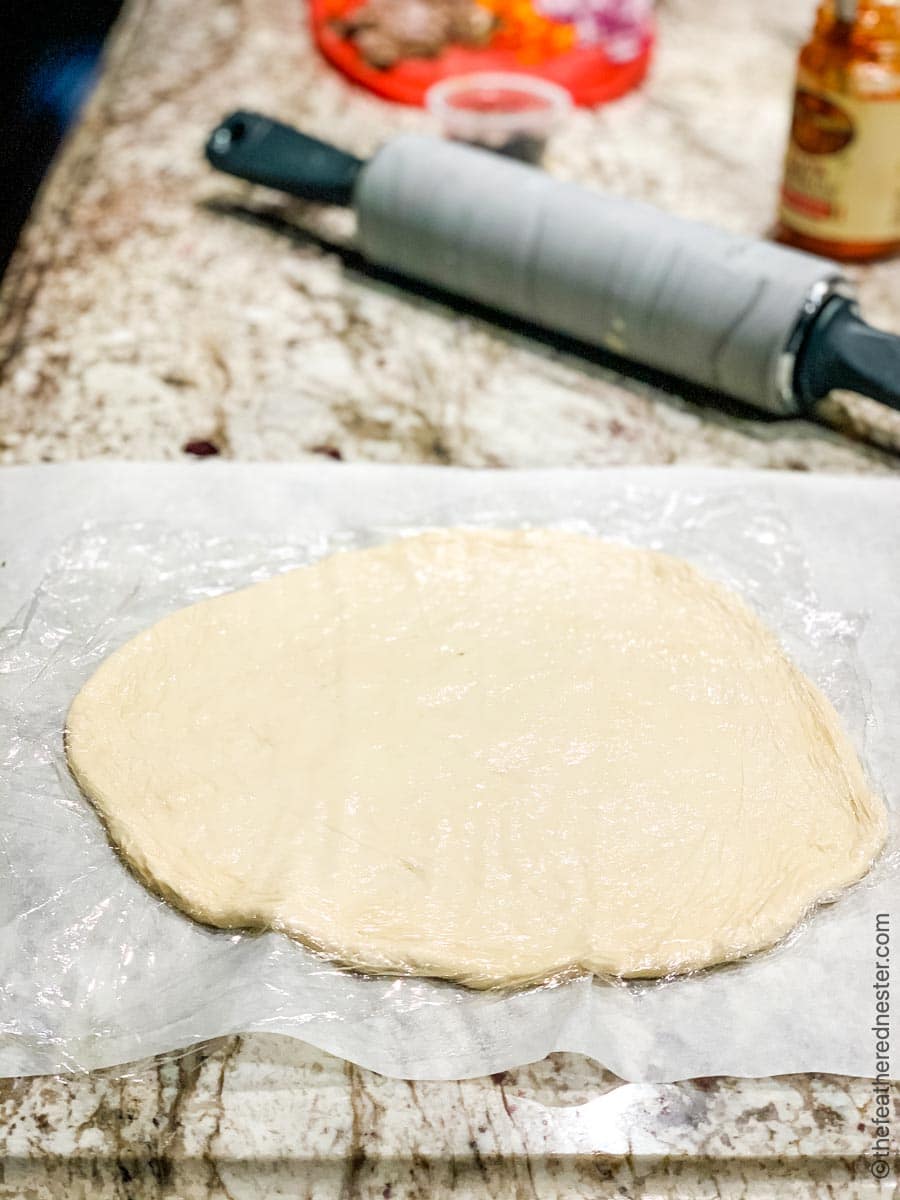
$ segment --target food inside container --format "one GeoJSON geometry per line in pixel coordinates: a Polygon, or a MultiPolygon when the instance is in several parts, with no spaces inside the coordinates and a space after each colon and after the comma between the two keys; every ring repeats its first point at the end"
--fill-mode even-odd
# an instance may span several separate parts
{"type": "Polygon", "coordinates": [[[314,36],[322,53],[344,73],[383,97],[422,106],[429,87],[442,81],[477,72],[521,72],[565,87],[576,104],[595,105],[617,97],[638,84],[646,72],[653,40],[652,0],[311,0],[310,13],[314,36]]]}
{"type": "Polygon", "coordinates": [[[352,42],[368,65],[378,68],[389,68],[405,58],[433,58],[450,45],[477,47],[487,43],[497,25],[496,15],[487,7],[476,0],[366,0],[332,23],[352,42]]]}
{"type": "Polygon", "coordinates": [[[548,138],[572,107],[571,97],[564,87],[526,74],[485,72],[449,79],[435,85],[426,94],[426,107],[440,121],[441,132],[450,139],[476,145],[532,163],[540,162],[548,138]]]}

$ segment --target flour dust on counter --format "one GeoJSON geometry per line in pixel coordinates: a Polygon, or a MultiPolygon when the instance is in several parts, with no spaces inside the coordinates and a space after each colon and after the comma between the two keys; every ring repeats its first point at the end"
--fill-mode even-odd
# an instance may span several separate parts
{"type": "Polygon", "coordinates": [[[886,817],[832,708],[740,598],[676,557],[560,530],[442,530],[344,553],[175,612],[116,650],[86,683],[69,710],[65,743],[72,773],[99,811],[114,845],[147,885],[202,922],[224,928],[278,929],[360,971],[446,977],[477,988],[539,981],[575,971],[625,978],[676,974],[743,957],[783,938],[816,901],[861,878],[886,839],[886,817]]]}

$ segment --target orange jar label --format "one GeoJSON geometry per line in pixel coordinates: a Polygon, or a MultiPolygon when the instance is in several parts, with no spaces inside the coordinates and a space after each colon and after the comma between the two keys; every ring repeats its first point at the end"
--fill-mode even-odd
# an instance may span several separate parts
{"type": "Polygon", "coordinates": [[[784,224],[802,234],[825,240],[871,242],[900,240],[900,99],[862,98],[827,92],[805,80],[801,70],[797,88],[782,189],[780,215],[784,224]]]}

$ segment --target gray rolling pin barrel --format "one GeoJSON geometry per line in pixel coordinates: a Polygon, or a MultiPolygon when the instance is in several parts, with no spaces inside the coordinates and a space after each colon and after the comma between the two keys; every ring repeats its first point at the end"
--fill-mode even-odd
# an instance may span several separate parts
{"type": "Polygon", "coordinates": [[[787,411],[779,371],[788,336],[810,296],[823,283],[840,276],[837,267],[801,253],[682,220],[644,204],[591,192],[495,154],[410,134],[390,141],[361,169],[354,193],[360,250],[370,260],[629,358],[776,412],[787,411]]]}

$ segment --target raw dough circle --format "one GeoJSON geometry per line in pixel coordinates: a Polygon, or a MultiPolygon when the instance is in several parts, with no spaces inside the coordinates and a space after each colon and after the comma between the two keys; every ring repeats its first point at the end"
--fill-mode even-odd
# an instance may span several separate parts
{"type": "Polygon", "coordinates": [[[128,643],[106,660],[75,699],[68,717],[67,754],[73,773],[104,819],[112,840],[142,879],[194,917],[217,926],[279,929],[358,969],[449,977],[477,987],[542,979],[573,968],[617,976],[658,976],[729,960],[770,945],[790,930],[813,901],[860,878],[884,841],[887,820],[829,703],[785,657],[777,642],[740,599],[675,558],[565,532],[444,530],[330,558],[174,613],[128,643]]]}

